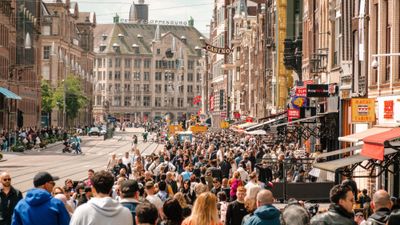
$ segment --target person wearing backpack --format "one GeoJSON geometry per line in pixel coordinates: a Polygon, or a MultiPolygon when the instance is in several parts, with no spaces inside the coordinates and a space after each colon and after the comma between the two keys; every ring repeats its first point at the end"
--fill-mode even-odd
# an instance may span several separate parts
{"type": "Polygon", "coordinates": [[[139,198],[139,186],[136,180],[125,180],[121,185],[120,190],[121,196],[120,194],[121,199],[120,200],[121,205],[129,209],[132,215],[133,220],[133,224],[136,225],[135,219],[136,213],[136,208],[139,203],[140,205],[139,198]]]}

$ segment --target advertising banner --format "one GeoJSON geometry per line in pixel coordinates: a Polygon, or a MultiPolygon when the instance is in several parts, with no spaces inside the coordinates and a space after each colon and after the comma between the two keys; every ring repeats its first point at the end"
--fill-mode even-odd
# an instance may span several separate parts
{"type": "Polygon", "coordinates": [[[307,97],[329,97],[329,85],[327,84],[308,84],[307,87],[307,97]]]}
{"type": "Polygon", "coordinates": [[[370,122],[374,122],[375,120],[375,99],[365,98],[353,98],[355,99],[351,99],[351,105],[352,113],[351,117],[353,123],[357,123],[361,122],[363,123],[370,122]]]}

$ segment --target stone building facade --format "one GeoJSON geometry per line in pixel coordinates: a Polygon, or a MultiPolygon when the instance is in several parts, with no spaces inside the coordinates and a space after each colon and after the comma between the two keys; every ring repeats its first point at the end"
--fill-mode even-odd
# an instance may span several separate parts
{"type": "Polygon", "coordinates": [[[192,26],[159,25],[134,23],[119,23],[119,18],[114,18],[114,24],[106,24],[98,25],[95,30],[95,50],[96,56],[94,74],[96,79],[94,95],[95,97],[93,114],[96,122],[104,122],[108,116],[114,117],[118,120],[136,122],[150,121],[164,118],[172,122],[180,121],[186,118],[191,114],[197,114],[201,107],[200,102],[195,99],[201,99],[203,74],[205,67],[201,48],[204,44],[204,37],[192,26]]]}
{"type": "MultiPolygon", "coordinates": [[[[73,75],[79,78],[81,81],[83,91],[88,100],[87,106],[80,110],[77,118],[73,121],[68,122],[68,126],[79,126],[89,125],[93,123],[92,116],[93,85],[92,81],[93,77],[94,54],[93,50],[94,42],[94,29],[96,25],[96,17],[94,13],[84,12],[80,12],[77,3],[73,3],[68,0],[66,2],[49,0],[45,1],[45,5],[48,10],[48,14],[43,16],[41,43],[40,72],[43,80],[50,82],[52,88],[55,89],[61,85],[63,80],[69,75],[73,75]]],[[[52,112],[49,125],[56,126],[63,126],[63,112],[56,106],[52,112]]]]}

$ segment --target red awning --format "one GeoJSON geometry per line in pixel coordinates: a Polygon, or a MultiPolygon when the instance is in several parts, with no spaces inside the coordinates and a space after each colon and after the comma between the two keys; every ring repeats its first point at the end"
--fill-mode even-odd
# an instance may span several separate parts
{"type": "Polygon", "coordinates": [[[395,128],[388,131],[380,133],[363,138],[364,145],[360,154],[374,159],[383,160],[384,158],[384,153],[385,143],[386,141],[390,141],[394,139],[400,138],[400,128],[395,128]]]}

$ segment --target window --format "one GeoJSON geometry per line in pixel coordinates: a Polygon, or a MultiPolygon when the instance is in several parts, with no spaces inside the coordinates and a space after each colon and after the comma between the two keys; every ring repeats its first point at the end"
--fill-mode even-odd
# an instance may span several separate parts
{"type": "Polygon", "coordinates": [[[201,86],[200,85],[196,85],[196,93],[199,93],[197,94],[201,93],[201,86]]]}
{"type": "Polygon", "coordinates": [[[115,84],[115,93],[117,93],[121,92],[121,84],[115,84]]]}
{"type": "Polygon", "coordinates": [[[108,80],[112,80],[113,76],[113,75],[112,71],[109,71],[108,76],[108,80]]]}
{"type": "Polygon", "coordinates": [[[50,59],[50,56],[51,46],[44,46],[43,49],[43,59],[50,59]]]}
{"type": "Polygon", "coordinates": [[[168,92],[169,88],[169,86],[170,85],[166,84],[164,86],[164,91],[165,93],[168,92]]]}
{"type": "Polygon", "coordinates": [[[161,54],[161,50],[159,49],[156,50],[158,56],[159,55],[161,54]]]}
{"type": "Polygon", "coordinates": [[[189,60],[188,63],[188,68],[189,70],[193,70],[194,68],[194,61],[193,60],[189,60]]]}
{"type": "Polygon", "coordinates": [[[193,82],[193,73],[188,73],[187,76],[187,81],[189,82],[193,82]]]}
{"type": "Polygon", "coordinates": [[[169,107],[173,107],[174,105],[174,97],[165,97],[164,102],[164,106],[169,107]]]}
{"type": "Polygon", "coordinates": [[[162,79],[162,73],[160,72],[155,72],[155,80],[157,81],[161,81],[162,79]]]}
{"type": "Polygon", "coordinates": [[[111,58],[109,58],[108,61],[108,67],[111,68],[113,67],[113,63],[111,58]]]}
{"type": "Polygon", "coordinates": [[[96,96],[96,105],[100,106],[101,104],[102,106],[102,96],[96,96]]]}
{"type": "Polygon", "coordinates": [[[134,72],[133,76],[133,80],[136,81],[140,81],[141,77],[140,72],[134,72]]]}
{"type": "Polygon", "coordinates": [[[192,85],[188,85],[187,88],[187,92],[189,93],[193,93],[193,86],[192,85]]]}
{"type": "Polygon", "coordinates": [[[130,71],[125,71],[124,74],[124,78],[126,81],[130,81],[131,79],[131,75],[130,71]]]}
{"type": "Polygon", "coordinates": [[[141,59],[135,59],[134,62],[134,68],[140,68],[141,66],[141,59]]]}
{"type": "Polygon", "coordinates": [[[155,97],[155,107],[161,107],[161,97],[155,97]]]}
{"type": "Polygon", "coordinates": [[[115,79],[116,80],[121,80],[121,75],[120,71],[115,71],[115,77],[114,75],[115,79]]]}
{"type": "Polygon", "coordinates": [[[148,72],[144,72],[144,76],[143,80],[145,81],[149,81],[150,79],[150,73],[148,72]]]}
{"type": "Polygon", "coordinates": [[[124,106],[130,106],[131,104],[131,97],[130,96],[126,96],[124,99],[124,106]]]}
{"type": "Polygon", "coordinates": [[[125,64],[124,62],[125,66],[124,64],[125,68],[130,68],[131,66],[131,59],[127,58],[125,58],[125,64]]]}
{"type": "Polygon", "coordinates": [[[139,95],[137,95],[132,98],[134,98],[133,101],[133,106],[139,107],[140,105],[141,107],[141,96],[139,95]]]}
{"type": "Polygon", "coordinates": [[[179,93],[183,93],[184,91],[184,86],[182,85],[180,86],[179,87],[179,93]]]}
{"type": "Polygon", "coordinates": [[[144,84],[143,87],[143,91],[148,93],[149,91],[150,93],[150,85],[148,84],[144,84]]]}
{"type": "MultiPolygon", "coordinates": [[[[386,14],[385,22],[386,28],[386,52],[390,52],[391,50],[391,27],[389,19],[388,2],[387,0],[383,2],[386,14]]],[[[385,57],[385,62],[386,62],[385,66],[386,70],[385,71],[384,82],[389,82],[390,78],[391,61],[391,57],[385,57]]]]}
{"type": "Polygon", "coordinates": [[[124,84],[124,91],[126,92],[130,92],[131,91],[130,84],[124,84]]]}
{"type": "Polygon", "coordinates": [[[121,96],[115,96],[114,98],[113,105],[116,106],[121,106],[121,96]]]}
{"type": "Polygon", "coordinates": [[[134,84],[133,89],[134,92],[136,93],[140,93],[140,84],[134,84]]]}
{"type": "Polygon", "coordinates": [[[170,73],[165,73],[165,81],[174,81],[174,73],[168,72],[170,73]]]}
{"type": "Polygon", "coordinates": [[[151,66],[151,59],[145,59],[144,62],[144,68],[150,68],[151,66]]]}
{"type": "Polygon", "coordinates": [[[119,58],[115,58],[115,68],[120,68],[121,66],[121,59],[119,58]]]}
{"type": "Polygon", "coordinates": [[[97,66],[98,68],[102,68],[103,67],[103,63],[101,62],[103,62],[102,58],[98,58],[97,61],[97,66]]]}
{"type": "Polygon", "coordinates": [[[98,72],[97,75],[97,80],[102,80],[102,72],[98,72]]]}
{"type": "Polygon", "coordinates": [[[146,107],[150,107],[151,103],[151,96],[143,96],[143,106],[146,107]]]}
{"type": "Polygon", "coordinates": [[[201,75],[202,74],[198,73],[196,75],[196,80],[197,82],[201,82],[201,75]]]}
{"type": "Polygon", "coordinates": [[[160,84],[155,84],[155,93],[161,93],[162,89],[162,85],[160,84]]]}
{"type": "Polygon", "coordinates": [[[187,100],[187,104],[189,107],[193,107],[193,97],[188,97],[187,100]]]}
{"type": "Polygon", "coordinates": [[[178,98],[177,101],[177,106],[180,107],[185,107],[183,106],[184,102],[183,104],[184,100],[183,98],[178,98]]]}
{"type": "Polygon", "coordinates": [[[156,60],[156,69],[158,69],[162,68],[162,64],[163,64],[161,60],[156,60]]]}
{"type": "Polygon", "coordinates": [[[114,85],[110,84],[109,83],[108,90],[109,91],[111,92],[112,90],[112,86],[114,85]]]}

